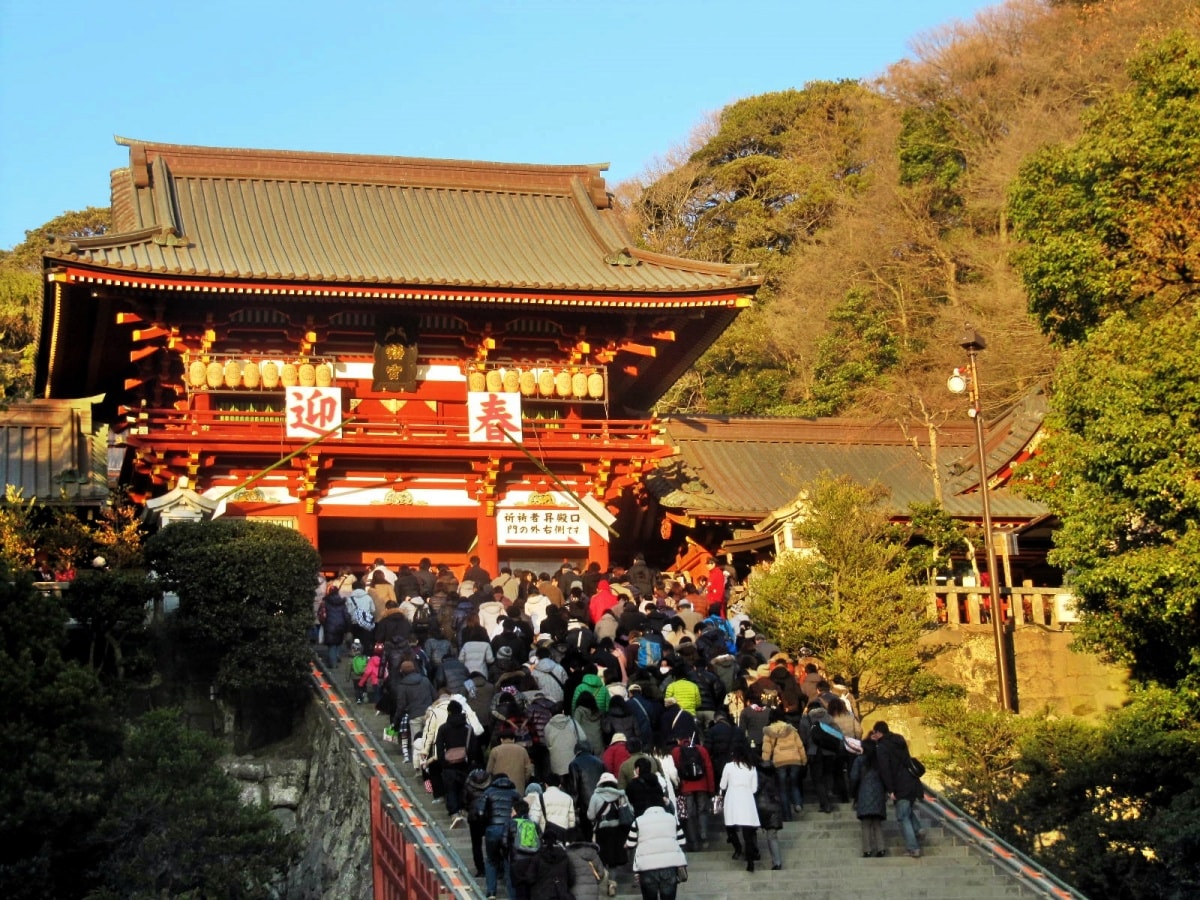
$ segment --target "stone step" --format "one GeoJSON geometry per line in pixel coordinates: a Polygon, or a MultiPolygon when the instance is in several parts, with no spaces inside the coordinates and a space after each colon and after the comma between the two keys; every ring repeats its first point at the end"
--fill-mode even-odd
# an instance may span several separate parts
{"type": "MultiPolygon", "coordinates": [[[[784,869],[772,872],[764,840],[759,834],[760,861],[754,873],[745,872],[745,862],[732,860],[720,817],[708,816],[709,849],[689,853],[689,881],[678,893],[689,900],[727,900],[751,890],[755,900],[845,900],[852,897],[906,896],[934,900],[998,900],[1025,894],[1015,881],[979,855],[977,851],[924,816],[923,857],[911,860],[905,853],[900,831],[894,820],[883,823],[888,857],[866,859],[861,856],[861,826],[849,804],[837,804],[831,814],[818,813],[814,795],[804,813],[783,827],[779,836],[784,869]]],[[[401,760],[398,749],[388,743],[386,748],[401,774],[416,789],[414,793],[429,822],[441,828],[444,842],[462,858],[468,876],[474,874],[469,829],[464,825],[449,831],[449,818],[444,805],[422,790],[420,774],[401,760]]],[[[629,865],[617,870],[618,897],[640,898],[629,865]]],[[[386,723],[383,718],[367,714],[359,720],[378,736],[386,723]]],[[[483,879],[476,880],[483,897],[483,879]]]]}

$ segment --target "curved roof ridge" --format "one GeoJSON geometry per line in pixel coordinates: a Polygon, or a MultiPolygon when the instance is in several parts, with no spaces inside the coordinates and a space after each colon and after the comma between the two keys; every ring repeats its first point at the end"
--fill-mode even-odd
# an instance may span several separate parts
{"type": "Polygon", "coordinates": [[[630,248],[629,252],[636,259],[669,268],[723,275],[732,274],[753,283],[763,283],[763,276],[750,275],[758,267],[758,263],[724,263],[704,261],[666,255],[638,248],[630,248]]]}
{"type": "Polygon", "coordinates": [[[116,143],[130,148],[131,166],[147,165],[157,158],[164,158],[175,176],[212,174],[224,177],[389,184],[440,187],[487,188],[535,192],[570,193],[572,178],[583,178],[593,202],[608,203],[602,172],[608,170],[609,163],[560,165],[440,159],[435,158],[247,148],[228,148],[153,142],[114,136],[116,143]]]}

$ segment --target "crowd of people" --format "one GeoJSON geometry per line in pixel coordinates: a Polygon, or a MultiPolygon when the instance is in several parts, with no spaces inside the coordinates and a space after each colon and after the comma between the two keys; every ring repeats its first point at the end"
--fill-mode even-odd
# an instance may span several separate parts
{"type": "Polygon", "coordinates": [[[813,804],[822,814],[854,799],[863,825],[863,856],[884,856],[881,827],[891,795],[909,854],[920,856],[919,825],[911,809],[924,790],[909,770],[907,744],[881,721],[864,737],[851,690],[804,647],[795,655],[781,651],[732,605],[734,574],[710,559],[707,574],[692,580],[655,573],[639,554],[628,567],[563,564],[556,573],[500,570],[494,577],[473,557],[462,577],[425,559],[414,569],[377,562],[364,573],[343,571],[325,581],[314,600],[315,638],[326,646],[329,664],[340,671],[344,646],[350,646],[347,676],[356,699],[390,718],[385,734],[421,774],[436,803],[444,803],[450,828],[469,828],[475,872],[494,898],[502,878],[510,896],[598,897],[615,891],[616,879],[631,871],[645,898],[673,898],[690,854],[708,849],[721,833],[732,857],[752,873],[758,864],[783,869],[779,832],[813,804]]]}

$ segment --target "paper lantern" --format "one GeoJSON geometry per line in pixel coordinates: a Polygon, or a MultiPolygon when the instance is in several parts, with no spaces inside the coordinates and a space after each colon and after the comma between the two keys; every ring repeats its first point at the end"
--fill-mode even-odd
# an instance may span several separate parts
{"type": "Polygon", "coordinates": [[[553,370],[548,369],[542,369],[538,376],[538,391],[541,396],[553,396],[555,382],[553,370]]]}
{"type": "Polygon", "coordinates": [[[554,378],[555,391],[557,395],[564,398],[570,396],[571,390],[571,374],[566,370],[561,370],[554,378]]]}
{"type": "Polygon", "coordinates": [[[292,387],[297,385],[298,381],[298,373],[296,365],[292,363],[285,363],[280,372],[280,380],[285,387],[292,387]]]}
{"type": "Polygon", "coordinates": [[[333,371],[331,365],[323,363],[316,366],[315,373],[315,381],[317,386],[322,387],[329,387],[332,383],[333,371]]]}
{"type": "Polygon", "coordinates": [[[259,367],[256,362],[251,361],[246,363],[242,369],[242,374],[243,384],[250,389],[255,389],[259,387],[261,380],[261,375],[259,367]]]}
{"type": "Polygon", "coordinates": [[[274,389],[279,385],[280,378],[279,365],[273,361],[269,361],[262,365],[261,371],[263,388],[274,389]]]}
{"type": "Polygon", "coordinates": [[[519,386],[519,376],[517,371],[511,369],[504,372],[502,382],[503,390],[510,393],[518,392],[519,386]]]}
{"type": "Polygon", "coordinates": [[[236,388],[241,386],[242,382],[242,371],[241,366],[236,360],[228,360],[224,366],[223,375],[223,380],[226,387],[231,388],[236,388]]]}
{"type": "Polygon", "coordinates": [[[486,379],[484,373],[479,371],[471,371],[468,376],[468,389],[472,392],[480,392],[486,389],[486,379]]]}
{"type": "Polygon", "coordinates": [[[310,363],[306,362],[299,367],[298,373],[299,385],[309,387],[316,385],[316,378],[315,367],[310,363]]]}
{"type": "Polygon", "coordinates": [[[223,383],[224,377],[224,367],[218,362],[214,361],[209,363],[206,372],[206,379],[208,387],[213,388],[217,388],[223,383]]]}
{"type": "Polygon", "coordinates": [[[588,396],[594,399],[599,399],[603,397],[604,393],[604,379],[602,374],[598,372],[592,372],[587,377],[587,384],[588,396]]]}
{"type": "Polygon", "coordinates": [[[192,387],[197,388],[203,387],[206,383],[206,364],[200,360],[194,360],[190,363],[189,370],[189,382],[192,387]]]}
{"type": "Polygon", "coordinates": [[[576,372],[572,377],[572,393],[575,397],[582,398],[587,396],[587,376],[582,372],[576,372]]]}
{"type": "Polygon", "coordinates": [[[529,370],[525,370],[520,373],[519,380],[519,389],[521,394],[525,396],[531,396],[537,391],[537,378],[533,371],[529,370]]]}

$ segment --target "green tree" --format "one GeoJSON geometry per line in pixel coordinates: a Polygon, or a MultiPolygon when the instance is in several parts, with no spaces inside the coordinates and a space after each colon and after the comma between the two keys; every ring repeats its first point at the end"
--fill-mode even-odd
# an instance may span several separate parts
{"type": "Polygon", "coordinates": [[[28,575],[0,568],[0,718],[5,722],[0,734],[0,840],[0,894],[8,898],[80,897],[90,882],[85,874],[95,863],[87,837],[104,810],[110,792],[105,772],[121,752],[122,732],[108,694],[95,672],[66,656],[68,612],[55,595],[42,595],[33,590],[28,575]]]}
{"type": "Polygon", "coordinates": [[[41,318],[43,282],[42,271],[42,255],[55,238],[90,237],[106,233],[110,223],[109,208],[89,207],[80,211],[68,211],[37,228],[26,231],[26,239],[8,252],[0,252],[0,401],[31,397],[33,385],[33,351],[41,318]]]}
{"type": "Polygon", "coordinates": [[[929,618],[925,590],[911,585],[904,542],[895,535],[881,504],[887,493],[879,485],[863,486],[848,478],[823,476],[800,491],[806,507],[793,532],[803,549],[782,555],[767,572],[753,576],[749,582],[750,614],[785,649],[794,652],[804,644],[825,660],[828,671],[843,674],[856,694],[869,705],[904,695],[919,667],[918,640],[929,618]]]}
{"type": "Polygon", "coordinates": [[[966,548],[966,530],[962,524],[949,515],[940,503],[910,503],[910,519],[904,532],[909,569],[916,575],[920,575],[920,583],[933,587],[936,583],[937,575],[950,569],[952,552],[966,548]]]}
{"type": "Polygon", "coordinates": [[[179,598],[178,619],[196,654],[211,663],[218,686],[233,694],[291,693],[302,683],[312,657],[307,635],[321,559],[310,543],[294,529],[239,519],[219,519],[205,522],[176,523],[160,530],[146,544],[146,557],[163,590],[175,592],[179,598]]]}
{"type": "Polygon", "coordinates": [[[1130,66],[1133,89],[1104,101],[1087,117],[1084,135],[1075,144],[1045,149],[1025,164],[1010,193],[1009,209],[1015,235],[1024,243],[1014,256],[1029,296],[1029,307],[1047,333],[1064,342],[1079,341],[1110,314],[1120,310],[1152,317],[1181,303],[1195,305],[1196,275],[1200,270],[1200,37],[1180,31],[1138,54],[1130,66]]]}
{"type": "Polygon", "coordinates": [[[1060,341],[1078,343],[1062,361],[1053,388],[1048,438],[1026,473],[1032,480],[1031,492],[1048,503],[1063,521],[1050,560],[1071,575],[1081,617],[1079,642],[1133,668],[1134,676],[1180,689],[1200,709],[1200,503],[1200,296],[1194,283],[1200,255],[1200,38],[1179,32],[1142,51],[1130,64],[1132,89],[1100,105],[1077,144],[1045,151],[1024,170],[1012,193],[1013,220],[1026,243],[1016,258],[1030,292],[1031,309],[1060,341]]]}
{"type": "Polygon", "coordinates": [[[800,415],[818,417],[835,415],[851,402],[857,392],[897,362],[899,355],[896,336],[870,292],[855,289],[828,316],[828,330],[819,347],[810,397],[798,406],[800,415]]]}
{"type": "Polygon", "coordinates": [[[1010,823],[1006,803],[1010,800],[1014,770],[1019,754],[1018,742],[1028,727],[1030,720],[971,703],[969,699],[942,696],[923,703],[921,707],[925,725],[934,732],[939,750],[925,760],[930,768],[936,769],[944,787],[968,813],[999,832],[1004,832],[1010,823]]]}
{"type": "Polygon", "coordinates": [[[78,623],[81,634],[86,635],[88,665],[99,673],[113,676],[118,680],[125,679],[132,655],[135,668],[144,669],[149,662],[144,655],[148,634],[147,626],[150,611],[159,592],[142,570],[103,570],[83,569],[77,575],[65,597],[66,606],[73,619],[78,623]]]}
{"type": "Polygon", "coordinates": [[[1055,383],[1046,439],[1037,457],[1022,471],[1034,479],[1029,491],[1049,504],[1062,520],[1049,560],[1069,574],[1081,618],[1077,631],[1079,643],[1132,667],[1134,676],[1184,690],[1200,706],[1200,517],[1200,335],[1200,317],[1178,309],[1150,323],[1115,314],[1063,360],[1055,383]]]}
{"type": "Polygon", "coordinates": [[[1031,720],[1018,737],[1011,784],[1001,808],[999,831],[1017,846],[1032,853],[1088,896],[1152,900],[1156,897],[1180,898],[1195,896],[1200,888],[1200,816],[1200,734],[1188,709],[1177,697],[1158,689],[1138,694],[1130,705],[1094,725],[1070,719],[1031,720]]]}
{"type": "Polygon", "coordinates": [[[148,713],[131,730],[124,757],[114,766],[115,794],[91,841],[102,860],[97,870],[103,885],[88,895],[95,900],[126,898],[145,900],[166,897],[270,898],[277,895],[274,889],[300,854],[296,836],[285,835],[267,808],[242,805],[236,783],[216,764],[226,748],[215,739],[185,727],[179,720],[179,710],[165,709],[148,713]]]}

